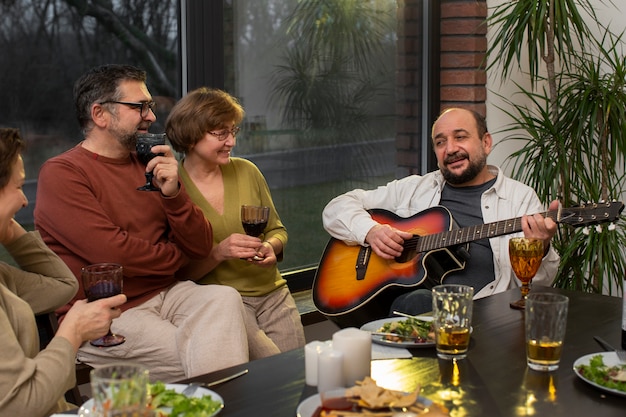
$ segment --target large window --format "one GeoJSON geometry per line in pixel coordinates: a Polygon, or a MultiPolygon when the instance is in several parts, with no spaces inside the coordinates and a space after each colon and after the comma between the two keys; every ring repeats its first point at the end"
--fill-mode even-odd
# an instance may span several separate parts
{"type": "MultiPolygon", "coordinates": [[[[238,0],[209,4],[200,0],[186,0],[187,5],[199,6],[205,17],[200,19],[195,8],[183,25],[183,49],[191,55],[198,55],[198,51],[208,51],[211,57],[204,60],[185,60],[183,66],[184,86],[189,90],[202,85],[211,85],[226,89],[241,100],[248,113],[234,153],[254,161],[265,174],[281,217],[288,228],[290,238],[282,270],[317,264],[329,237],[322,227],[321,212],[326,203],[335,196],[354,188],[373,188],[407,172],[407,167],[402,165],[402,148],[415,146],[428,153],[422,142],[429,143],[423,128],[432,118],[432,108],[439,108],[429,89],[423,87],[430,76],[431,58],[429,30],[431,26],[430,1],[397,2],[393,0],[238,0]]],[[[426,159],[412,161],[412,167],[425,172],[426,159]]]]}
{"type": "MultiPolygon", "coordinates": [[[[32,208],[21,211],[19,221],[31,221],[38,168],[43,161],[80,141],[71,95],[74,80],[90,66],[105,63],[130,63],[148,70],[148,86],[159,105],[158,120],[152,131],[161,131],[169,108],[185,92],[201,85],[223,88],[240,99],[247,112],[234,154],[253,160],[265,173],[280,215],[289,230],[290,239],[281,269],[288,270],[317,265],[328,237],[321,224],[321,210],[332,197],[354,188],[371,188],[407,173],[407,163],[401,156],[403,147],[421,147],[424,122],[432,111],[424,102],[436,106],[425,87],[429,69],[428,1],[362,0],[116,0],[110,1],[20,0],[0,3],[0,91],[4,92],[0,108],[0,125],[19,127],[30,145],[25,156],[32,208]]],[[[408,161],[423,172],[423,160],[408,161]]]]}
{"type": "Polygon", "coordinates": [[[17,213],[17,220],[26,225],[32,222],[32,214],[36,199],[36,180],[40,166],[47,159],[77,144],[81,137],[73,106],[72,91],[74,81],[91,66],[107,63],[124,63],[136,65],[149,71],[150,91],[159,103],[158,120],[154,131],[162,130],[168,106],[179,95],[180,83],[178,40],[179,17],[177,0],[115,0],[111,1],[63,0],[14,0],[0,2],[0,90],[2,97],[0,101],[0,125],[19,128],[29,147],[24,155],[27,180],[25,190],[30,201],[29,207],[17,213]]]}

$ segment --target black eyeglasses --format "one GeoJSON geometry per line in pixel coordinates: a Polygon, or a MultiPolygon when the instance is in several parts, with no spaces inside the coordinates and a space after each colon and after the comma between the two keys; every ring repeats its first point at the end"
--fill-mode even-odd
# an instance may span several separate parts
{"type": "Polygon", "coordinates": [[[232,134],[234,138],[240,130],[240,128],[238,127],[234,127],[230,129],[225,129],[221,131],[215,132],[213,132],[209,131],[208,133],[218,139],[218,141],[225,141],[231,133],[232,134]]]}
{"type": "Polygon", "coordinates": [[[126,102],[109,100],[98,103],[101,104],[112,103],[126,105],[136,109],[140,110],[140,114],[143,119],[148,115],[150,110],[154,112],[156,108],[156,102],[152,101],[136,102],[126,102]]]}

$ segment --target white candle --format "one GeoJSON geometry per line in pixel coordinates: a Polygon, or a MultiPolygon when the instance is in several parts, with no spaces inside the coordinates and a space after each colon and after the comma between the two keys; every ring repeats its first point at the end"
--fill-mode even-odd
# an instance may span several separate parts
{"type": "Polygon", "coordinates": [[[315,340],[305,345],[305,376],[306,384],[312,386],[316,386],[318,381],[318,356],[322,351],[331,349],[331,342],[329,341],[324,342],[315,340]]]}
{"type": "Polygon", "coordinates": [[[344,387],[344,378],[342,370],[342,366],[344,359],[343,353],[332,349],[320,351],[318,358],[318,371],[317,380],[318,392],[321,393],[331,390],[344,387]]]}
{"type": "Polygon", "coordinates": [[[344,381],[346,386],[353,386],[358,381],[371,374],[371,333],[355,328],[345,328],[333,334],[333,349],[342,352],[344,356],[343,367],[344,381]]]}

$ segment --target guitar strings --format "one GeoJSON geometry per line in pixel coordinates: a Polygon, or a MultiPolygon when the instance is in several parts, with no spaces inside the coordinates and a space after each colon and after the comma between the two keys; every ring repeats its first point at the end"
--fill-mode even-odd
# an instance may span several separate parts
{"type": "MultiPolygon", "coordinates": [[[[521,231],[521,217],[510,219],[486,224],[470,226],[463,228],[427,235],[415,235],[411,238],[405,241],[404,246],[405,250],[414,250],[419,253],[470,242],[476,240],[508,234],[521,231]]],[[[575,213],[571,212],[564,216],[561,207],[557,210],[538,213],[544,217],[549,217],[557,223],[561,223],[567,219],[576,218],[579,223],[584,223],[604,221],[609,218],[609,214],[605,212],[603,218],[599,217],[595,214],[588,215],[583,212],[575,213]]],[[[596,210],[597,206],[589,207],[580,207],[576,210],[596,210]]]]}

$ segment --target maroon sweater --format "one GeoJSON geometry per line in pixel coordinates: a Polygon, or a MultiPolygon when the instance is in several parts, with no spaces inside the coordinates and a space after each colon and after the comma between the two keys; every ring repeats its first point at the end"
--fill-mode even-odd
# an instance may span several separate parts
{"type": "MultiPolygon", "coordinates": [[[[212,243],[212,231],[202,212],[192,203],[183,187],[175,197],[165,198],[158,192],[147,192],[135,190],[144,183],[145,166],[138,161],[134,153],[123,159],[113,159],[100,156],[78,146],[47,161],[42,167],[39,175],[36,206],[34,212],[35,226],[40,232],[46,244],[63,259],[80,281],[80,270],[85,265],[102,262],[120,263],[124,269],[123,291],[129,301],[122,306],[123,310],[139,305],[176,282],[175,272],[191,258],[199,259],[209,256],[212,243]]],[[[85,298],[82,286],[74,300],[85,298]]]]}

